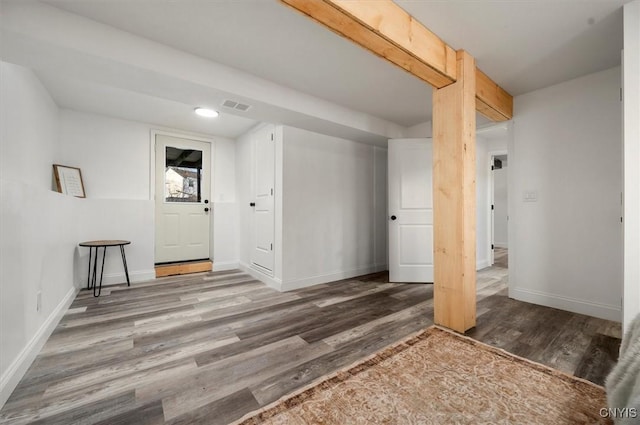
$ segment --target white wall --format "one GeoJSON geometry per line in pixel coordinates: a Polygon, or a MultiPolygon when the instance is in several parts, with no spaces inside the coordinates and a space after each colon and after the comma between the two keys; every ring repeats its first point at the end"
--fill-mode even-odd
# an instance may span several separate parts
{"type": "Polygon", "coordinates": [[[236,182],[238,205],[239,262],[243,268],[266,283],[280,290],[288,290],[387,269],[387,154],[386,149],[285,126],[275,126],[276,173],[275,192],[276,220],[274,249],[275,257],[274,277],[267,276],[250,268],[253,236],[253,216],[249,203],[254,200],[254,135],[264,124],[238,138],[236,145],[236,182]]]}
{"type": "Polygon", "coordinates": [[[508,186],[507,182],[508,178],[508,163],[503,160],[503,168],[494,170],[493,173],[493,182],[494,212],[494,224],[493,231],[494,243],[495,247],[508,248],[508,223],[507,218],[508,204],[508,186]]]}
{"type": "Polygon", "coordinates": [[[212,162],[214,168],[212,188],[213,188],[212,199],[214,216],[212,231],[213,251],[211,255],[214,261],[213,270],[233,269],[238,267],[237,210],[235,172],[235,141],[213,136],[214,144],[213,154],[214,158],[212,162]]]}
{"type": "Polygon", "coordinates": [[[621,211],[622,172],[620,80],[620,68],[613,68],[519,96],[514,99],[514,135],[509,147],[509,180],[510,296],[517,299],[613,320],[621,320],[622,272],[622,230],[620,221],[621,211]],[[537,202],[524,202],[525,193],[536,193],[537,202]]]}
{"type": "Polygon", "coordinates": [[[254,128],[237,139],[235,149],[236,192],[238,221],[238,227],[237,231],[238,239],[238,258],[241,265],[248,268],[251,263],[251,249],[253,237],[253,229],[252,210],[248,203],[253,202],[255,196],[254,183],[254,149],[253,134],[255,130],[254,128]]]}
{"type": "Polygon", "coordinates": [[[408,128],[405,133],[407,138],[432,138],[432,121],[425,121],[427,122],[420,123],[408,128]]]}
{"type": "Polygon", "coordinates": [[[388,189],[387,181],[388,173],[388,153],[387,149],[379,148],[374,148],[374,186],[373,190],[374,198],[374,247],[375,251],[374,260],[374,265],[377,270],[386,270],[388,267],[388,189]]]}
{"type": "Polygon", "coordinates": [[[383,238],[375,239],[376,231],[386,231],[386,212],[384,217],[385,223],[377,216],[386,211],[386,167],[380,166],[385,157],[372,146],[285,126],[284,130],[283,203],[283,289],[287,290],[359,275],[384,269],[384,265],[375,263],[386,249],[383,238]]]}
{"type": "MultiPolygon", "coordinates": [[[[60,141],[56,156],[57,163],[81,168],[87,198],[79,206],[79,219],[77,223],[77,241],[108,239],[129,239],[133,244],[125,247],[131,282],[148,280],[154,278],[154,203],[149,198],[149,127],[141,123],[114,119],[102,116],[63,109],[60,113],[60,141]]],[[[120,283],[126,281],[119,249],[109,248],[106,256],[103,284],[120,283]]],[[[89,251],[85,248],[80,249],[76,277],[76,286],[86,286],[89,251]]]]}
{"type": "Polygon", "coordinates": [[[58,141],[58,108],[34,74],[28,69],[1,62],[0,148],[0,299],[0,407],[5,402],[37,354],[75,294],[74,281],[74,264],[76,253],[77,236],[75,224],[78,217],[76,209],[82,200],[52,192],[52,165],[58,141]],[[37,292],[41,292],[42,306],[37,310],[37,292]]]}
{"type": "Polygon", "coordinates": [[[81,168],[87,199],[149,200],[149,166],[150,162],[149,147],[150,130],[149,125],[64,109],[61,111],[60,134],[60,142],[56,157],[62,164],[81,168]]]}
{"type": "Polygon", "coordinates": [[[624,125],[624,177],[625,195],[624,218],[625,222],[624,251],[624,318],[623,323],[626,330],[634,316],[640,313],[640,165],[640,14],[640,0],[624,5],[624,125]]]}
{"type": "MultiPolygon", "coordinates": [[[[155,235],[154,202],[151,198],[151,144],[152,130],[166,131],[172,134],[202,138],[204,136],[158,128],[149,124],[111,118],[99,115],[62,109],[60,127],[60,146],[57,153],[57,162],[81,168],[87,196],[82,205],[83,214],[79,223],[78,237],[83,240],[100,239],[122,239],[131,240],[132,244],[125,247],[131,282],[147,280],[154,278],[154,245],[155,235]]],[[[233,268],[237,266],[237,254],[235,238],[235,166],[233,141],[213,136],[205,136],[213,141],[212,208],[213,257],[215,269],[233,268]]],[[[119,250],[109,249],[105,264],[104,284],[120,283],[125,280],[119,250]]],[[[79,271],[85,270],[88,265],[88,250],[82,250],[80,254],[79,271]]],[[[86,284],[86,275],[80,274],[82,285],[86,284]]]]}

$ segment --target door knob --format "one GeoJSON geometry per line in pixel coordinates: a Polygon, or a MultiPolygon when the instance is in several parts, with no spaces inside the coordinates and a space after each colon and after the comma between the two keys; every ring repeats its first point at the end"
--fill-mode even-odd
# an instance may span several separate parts
{"type": "Polygon", "coordinates": [[[204,210],[205,212],[209,212],[209,208],[207,207],[205,207],[204,210]]]}
{"type": "Polygon", "coordinates": [[[255,207],[255,202],[250,202],[249,206],[250,204],[250,207],[255,207]]]}
{"type": "Polygon", "coordinates": [[[392,220],[396,220],[398,218],[394,215],[393,215],[389,218],[392,220]]]}

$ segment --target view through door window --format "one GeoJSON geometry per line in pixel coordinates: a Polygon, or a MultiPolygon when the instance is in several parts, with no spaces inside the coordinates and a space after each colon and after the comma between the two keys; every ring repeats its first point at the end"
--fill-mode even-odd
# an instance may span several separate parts
{"type": "Polygon", "coordinates": [[[198,150],[184,149],[167,146],[165,154],[166,161],[165,166],[165,184],[164,197],[166,202],[176,202],[197,203],[201,202],[202,157],[202,151],[198,150]]]}

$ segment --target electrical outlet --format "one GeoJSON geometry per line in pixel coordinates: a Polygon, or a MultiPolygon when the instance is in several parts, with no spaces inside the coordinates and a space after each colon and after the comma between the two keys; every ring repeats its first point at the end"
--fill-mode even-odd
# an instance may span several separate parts
{"type": "Polygon", "coordinates": [[[36,309],[37,307],[37,312],[40,312],[41,310],[42,304],[42,300],[41,291],[38,291],[37,294],[37,302],[36,309]]]}

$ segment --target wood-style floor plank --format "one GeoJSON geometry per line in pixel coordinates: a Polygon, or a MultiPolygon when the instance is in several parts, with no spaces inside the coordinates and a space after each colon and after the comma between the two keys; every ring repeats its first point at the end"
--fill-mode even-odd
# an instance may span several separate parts
{"type": "MultiPolygon", "coordinates": [[[[79,294],[0,413],[1,423],[92,424],[225,424],[433,324],[433,285],[389,283],[387,273],[373,274],[284,293],[276,292],[238,270],[162,278],[130,287],[119,285],[106,288],[98,299],[85,290],[79,294]]],[[[477,273],[478,323],[467,335],[523,356],[601,383],[615,360],[620,334],[620,324],[512,300],[507,297],[508,275],[506,268],[492,267],[477,273]]],[[[507,264],[507,251],[496,253],[500,264],[507,264]]]]}

